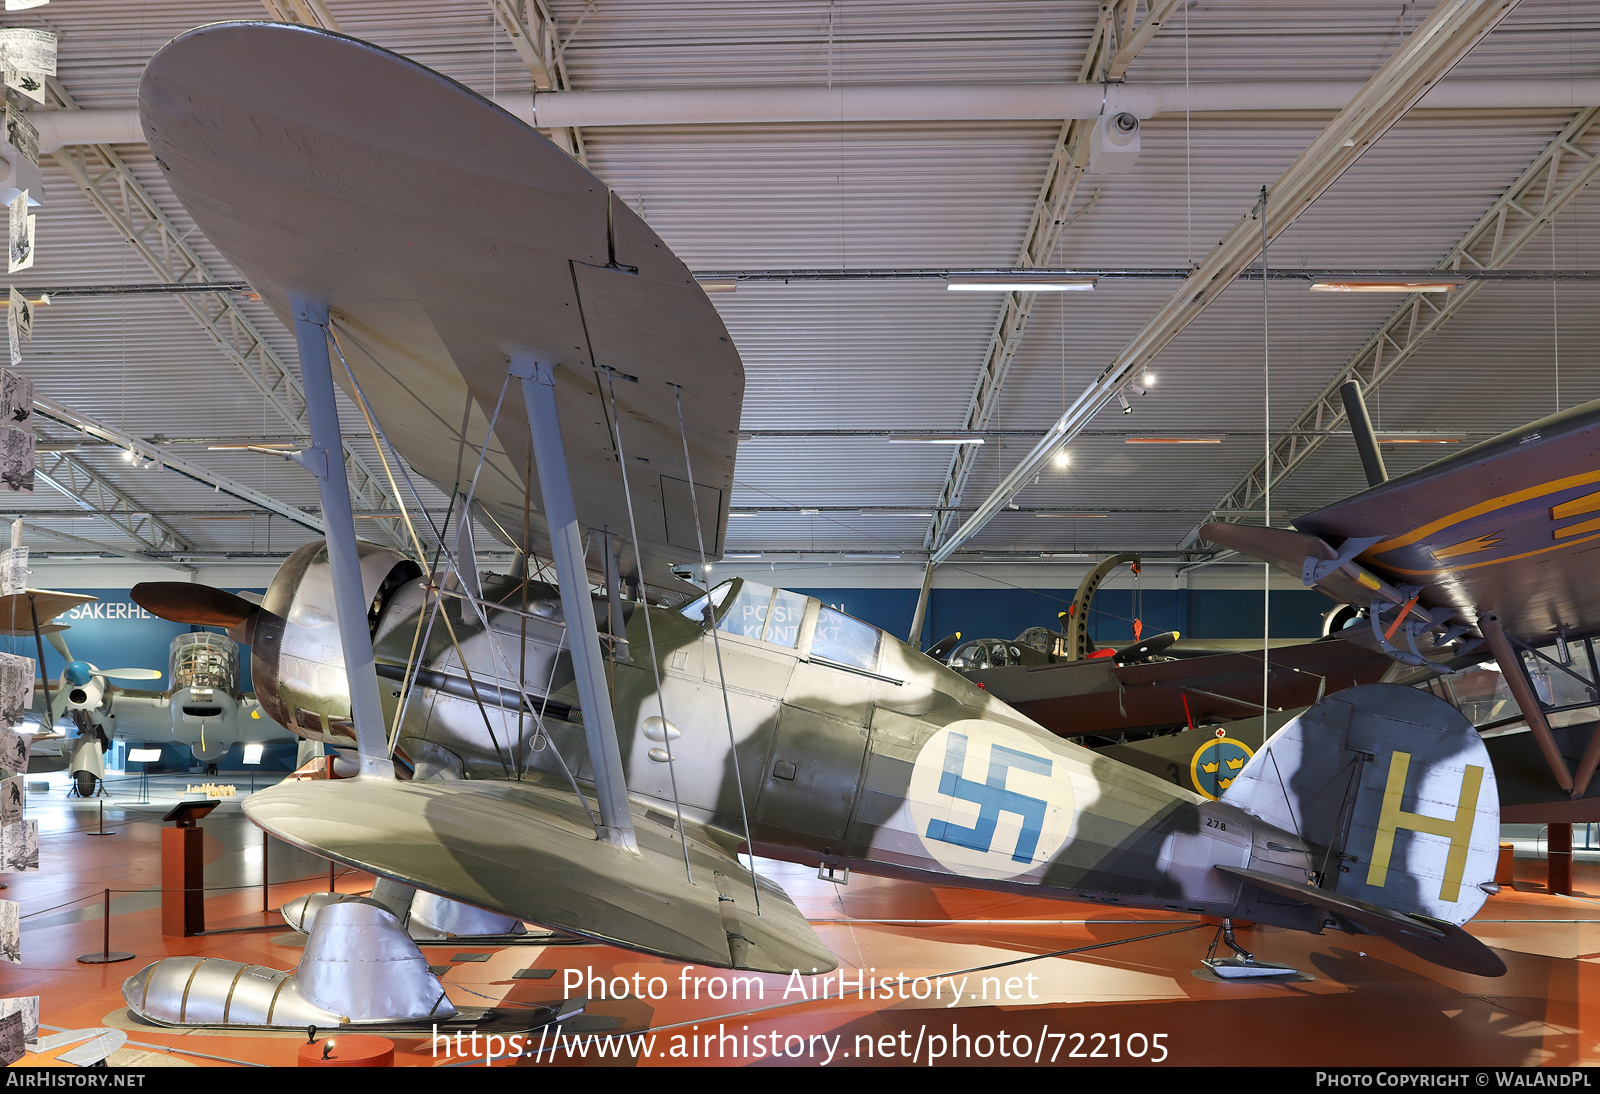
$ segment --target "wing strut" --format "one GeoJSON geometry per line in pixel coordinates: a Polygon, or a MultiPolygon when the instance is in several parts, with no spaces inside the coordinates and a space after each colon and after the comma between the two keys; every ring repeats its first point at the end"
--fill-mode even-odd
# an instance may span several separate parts
{"type": "Polygon", "coordinates": [[[1559,787],[1569,792],[1574,788],[1571,772],[1554,739],[1536,695],[1528,680],[1520,658],[1512,648],[1497,617],[1491,613],[1479,618],[1479,628],[1496,660],[1503,676],[1559,787]]]}
{"type": "Polygon", "coordinates": [[[628,804],[627,789],[602,658],[585,559],[555,399],[555,365],[523,349],[511,352],[510,374],[522,382],[540,487],[558,579],[558,588],[566,623],[601,817],[600,838],[606,843],[637,850],[628,804]]]}
{"type": "Polygon", "coordinates": [[[334,589],[336,612],[348,682],[362,777],[393,778],[379,693],[348,485],[342,455],[343,450],[328,349],[328,302],[293,293],[291,304],[313,446],[290,457],[316,476],[323,513],[327,548],[334,589]]]}

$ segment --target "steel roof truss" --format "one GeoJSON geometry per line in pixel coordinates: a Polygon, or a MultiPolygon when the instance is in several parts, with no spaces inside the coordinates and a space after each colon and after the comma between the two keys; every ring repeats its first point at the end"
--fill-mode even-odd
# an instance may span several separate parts
{"type": "MultiPolygon", "coordinates": [[[[1500,268],[1518,254],[1600,171],[1600,108],[1589,108],[1576,116],[1434,268],[1439,270],[1500,268]]],[[[1306,430],[1336,430],[1347,418],[1338,390],[1347,380],[1356,379],[1369,394],[1400,370],[1432,335],[1460,311],[1484,283],[1471,280],[1440,302],[1431,294],[1415,293],[1400,305],[1290,425],[1271,451],[1274,486],[1294,471],[1328,440],[1326,435],[1309,435],[1306,430]]],[[[1241,512],[1257,508],[1265,495],[1267,461],[1260,458],[1219,503],[1218,509],[1241,512]]],[[[1196,528],[1182,544],[1187,547],[1198,535],[1196,528]]]]}

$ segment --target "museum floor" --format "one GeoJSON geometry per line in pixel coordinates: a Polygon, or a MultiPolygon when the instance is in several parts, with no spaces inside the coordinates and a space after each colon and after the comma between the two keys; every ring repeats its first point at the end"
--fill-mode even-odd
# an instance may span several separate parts
{"type": "MultiPolygon", "coordinates": [[[[656,1063],[925,1065],[930,1062],[1085,1065],[1164,1062],[1182,1065],[1564,1065],[1600,1063],[1600,867],[1578,856],[1573,897],[1545,893],[1542,860],[1520,859],[1515,887],[1491,898],[1469,929],[1500,952],[1510,970],[1504,978],[1483,979],[1436,968],[1374,937],[1303,935],[1258,927],[1239,935],[1260,958],[1292,964],[1310,977],[1290,984],[1220,984],[1195,973],[1215,931],[1190,917],[1113,909],[854,876],[841,887],[799,867],[767,862],[842,962],[845,999],[835,972],[825,999],[822,979],[766,976],[738,982],[724,970],[695,969],[599,945],[426,945],[424,951],[457,1007],[499,1007],[498,1043],[464,1036],[439,1047],[428,1035],[394,1035],[397,1065],[468,1064],[521,1048],[501,1065],[656,1063]],[[581,974],[587,983],[568,992],[591,1000],[581,1015],[542,1035],[521,1033],[581,974]],[[608,998],[598,999],[589,975],[606,979],[608,998]]],[[[138,782],[117,783],[103,809],[109,836],[94,837],[101,804],[65,798],[65,780],[54,775],[50,792],[29,794],[28,815],[40,820],[41,871],[8,877],[5,897],[23,902],[22,965],[0,965],[0,995],[41,995],[41,1022],[62,1029],[108,1024],[128,1031],[130,1042],[111,1062],[142,1066],[294,1065],[304,1033],[177,1032],[129,1019],[119,992],[124,978],[161,956],[199,953],[288,969],[299,960],[301,938],[261,911],[262,837],[229,799],[205,820],[207,935],[177,939],[161,935],[159,828],[181,780],[152,780],[149,805],[135,804],[138,782]],[[111,888],[110,948],[138,954],[120,965],[81,965],[75,958],[102,949],[102,891],[111,888]]],[[[327,863],[274,842],[269,854],[272,905],[328,886],[327,863]]],[[[372,878],[351,871],[336,878],[342,891],[364,891],[372,878]]]]}

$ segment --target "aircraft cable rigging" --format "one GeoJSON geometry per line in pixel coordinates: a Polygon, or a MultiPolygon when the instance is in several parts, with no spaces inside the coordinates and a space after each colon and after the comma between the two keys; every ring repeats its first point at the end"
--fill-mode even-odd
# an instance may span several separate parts
{"type": "MultiPolygon", "coordinates": [[[[400,504],[405,523],[417,552],[419,566],[426,566],[426,551],[422,546],[407,512],[384,448],[393,450],[386,433],[377,424],[370,412],[370,408],[362,388],[348,363],[336,332],[330,323],[328,329],[330,340],[351,383],[357,398],[357,403],[363,414],[392,490],[400,504]]],[[[512,772],[493,728],[448,612],[442,613],[447,631],[464,675],[472,692],[498,760],[508,778],[512,772]]],[[[402,689],[402,703],[397,709],[396,721],[391,738],[391,752],[398,739],[403,713],[409,702],[410,690],[409,686],[402,689]]],[[[438,535],[426,508],[409,475],[401,465],[401,474],[430,524],[438,535]]],[[[493,432],[494,421],[492,419],[472,482],[474,488],[493,432]]],[[[490,638],[491,647],[498,652],[498,646],[481,608],[474,604],[474,609],[490,638]]],[[[460,578],[455,556],[452,552],[448,557],[449,572],[455,574],[459,583],[460,578]]],[[[438,608],[443,599],[435,594],[434,616],[440,614],[438,608]]],[[[470,499],[462,508],[462,524],[467,518],[470,499]]],[[[431,617],[428,632],[423,638],[424,644],[431,633],[431,617]]],[[[509,381],[509,376],[501,391],[501,401],[509,381]]],[[[495,416],[497,418],[500,405],[497,401],[495,416]]],[[[443,547],[442,535],[439,546],[443,547]]],[[[396,452],[395,461],[400,462],[396,452]]],[[[459,523],[457,541],[459,543],[459,523]]],[[[408,667],[408,675],[412,670],[408,667]]]]}
{"type": "MultiPolygon", "coordinates": [[[[659,715],[662,722],[662,742],[668,758],[667,765],[687,881],[692,885],[693,879],[678,787],[672,740],[671,724],[666,716],[661,676],[647,598],[643,608],[647,639],[651,659],[650,670],[654,682],[659,715]]],[[[630,532],[635,551],[640,595],[643,599],[645,567],[640,549],[633,502],[631,494],[615,396],[613,369],[606,368],[607,393],[619,467],[621,474],[630,532]]],[[[614,630],[620,625],[620,621],[614,620],[610,624],[614,630]]],[[[689,489],[693,492],[692,475],[689,489]]],[[[622,580],[619,571],[616,580],[622,580]]]]}
{"type": "MultiPolygon", "coordinates": [[[[504,664],[508,683],[513,677],[519,682],[518,693],[523,697],[519,707],[518,749],[522,748],[522,710],[532,713],[535,720],[536,730],[535,743],[541,740],[549,744],[556,759],[592,825],[598,827],[599,821],[578,784],[571,768],[544,722],[556,665],[560,652],[559,643],[540,708],[535,710],[524,688],[519,685],[525,681],[522,673],[512,673],[510,665],[495,633],[481,605],[475,597],[468,595],[462,598],[471,604],[489,640],[491,648],[504,664]]],[[[444,612],[444,620],[459,662],[471,688],[480,714],[503,769],[507,768],[505,758],[470,670],[448,613],[444,612]]],[[[510,378],[508,373],[489,424],[476,466],[461,508],[461,523],[468,519],[470,502],[482,471],[510,378]]],[[[392,445],[387,436],[371,417],[365,395],[346,359],[335,331],[333,342],[368,423],[381,458],[386,445],[392,450],[392,445]]],[[[412,689],[408,681],[402,692],[402,701],[397,713],[391,741],[391,749],[397,744],[399,732],[409,705],[412,689]]],[[[443,597],[435,590],[434,601],[429,613],[426,629],[421,636],[421,644],[425,647],[432,630],[434,621],[439,615],[443,597]]],[[[420,507],[422,501],[410,476],[401,463],[401,474],[420,507]]],[[[407,669],[408,676],[417,670],[417,642],[415,638],[407,669]]],[[[444,543],[444,536],[423,508],[423,512],[442,550],[444,543]]],[[[420,556],[426,557],[408,517],[407,523],[420,556]]],[[[445,558],[450,571],[459,574],[454,555],[450,554],[445,558]]],[[[518,761],[516,778],[521,779],[520,754],[512,759],[518,761]]],[[[566,635],[564,628],[559,642],[564,644],[566,635]]],[[[391,485],[398,497],[398,488],[394,487],[391,473],[391,485]]],[[[387,473],[390,466],[385,458],[384,465],[387,473]]],[[[406,512],[402,501],[402,513],[406,512]]]]}
{"type": "MultiPolygon", "coordinates": [[[[740,761],[727,689],[714,604],[712,599],[708,594],[704,613],[710,630],[718,668],[718,681],[722,696],[728,732],[735,783],[738,790],[741,815],[750,862],[750,874],[756,914],[761,915],[759,881],[754,866],[754,847],[751,835],[740,761]]],[[[674,392],[692,510],[701,564],[701,581],[710,588],[705,576],[709,571],[703,539],[703,530],[681,402],[681,386],[672,382],[674,392]]]]}

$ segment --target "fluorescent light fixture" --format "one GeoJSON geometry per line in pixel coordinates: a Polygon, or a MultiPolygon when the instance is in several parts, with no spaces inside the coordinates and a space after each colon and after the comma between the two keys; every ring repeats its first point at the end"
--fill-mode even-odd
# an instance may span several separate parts
{"type": "Polygon", "coordinates": [[[764,557],[762,553],[724,553],[721,561],[744,560],[758,560],[764,557]]]}
{"type": "Polygon", "coordinates": [[[1045,559],[1076,559],[1081,560],[1096,557],[1086,553],[1041,553],[1038,558],[1045,559]]]}
{"type": "Polygon", "coordinates": [[[884,509],[860,509],[859,514],[860,516],[899,517],[927,518],[932,516],[932,511],[915,511],[884,509]]]}
{"type": "Polygon", "coordinates": [[[257,765],[261,763],[265,745],[257,743],[243,745],[243,752],[242,763],[249,765],[257,765]]]}
{"type": "Polygon", "coordinates": [[[1033,292],[1090,291],[1094,289],[1097,278],[1066,278],[1044,274],[1009,273],[1001,275],[948,275],[944,286],[950,291],[993,292],[1033,292]]]}
{"type": "Polygon", "coordinates": [[[128,758],[129,762],[147,763],[159,761],[161,757],[161,748],[152,748],[148,749],[129,749],[128,758]]]}
{"type": "Polygon", "coordinates": [[[748,517],[760,515],[759,511],[744,511],[730,510],[730,517],[748,517]]]}
{"type": "Polygon", "coordinates": [[[889,444],[928,444],[959,445],[964,444],[983,445],[986,439],[980,435],[968,433],[953,433],[949,434],[933,434],[921,436],[891,436],[887,438],[889,444]]]}
{"type": "Polygon", "coordinates": [[[866,560],[900,560],[903,556],[899,554],[842,554],[840,557],[845,560],[853,561],[866,560]]]}
{"type": "Polygon", "coordinates": [[[1125,443],[1132,444],[1221,444],[1221,438],[1213,437],[1130,437],[1125,437],[1125,443]]]}
{"type": "Polygon", "coordinates": [[[802,515],[817,515],[820,513],[820,509],[814,508],[801,508],[798,512],[802,515]]]}
{"type": "Polygon", "coordinates": [[[1351,279],[1317,279],[1310,287],[1312,291],[1356,293],[1409,293],[1454,291],[1466,284],[1466,279],[1444,275],[1436,278],[1370,277],[1351,279]]]}
{"type": "Polygon", "coordinates": [[[736,291],[737,285],[737,279],[732,278],[702,279],[698,283],[705,293],[731,293],[736,291]]]}
{"type": "Polygon", "coordinates": [[[1107,513],[1068,512],[1056,511],[1036,511],[1034,515],[1041,518],[1066,518],[1089,519],[1104,519],[1108,517],[1107,513]]]}
{"type": "Polygon", "coordinates": [[[1461,438],[1444,436],[1384,436],[1378,438],[1378,443],[1383,444],[1454,444],[1461,443],[1461,438]]]}

